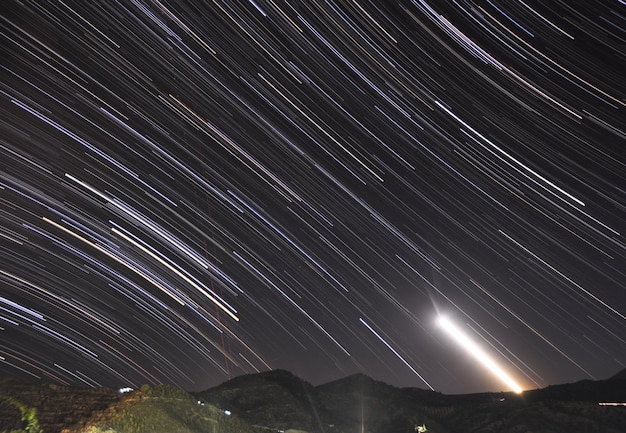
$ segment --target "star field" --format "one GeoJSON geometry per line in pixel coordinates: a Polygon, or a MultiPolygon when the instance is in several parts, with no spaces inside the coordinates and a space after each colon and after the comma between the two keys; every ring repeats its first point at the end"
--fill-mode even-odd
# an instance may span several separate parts
{"type": "Polygon", "coordinates": [[[315,384],[360,371],[390,384],[455,393],[503,390],[503,386],[435,326],[439,313],[451,319],[525,389],[585,379],[606,379],[626,366],[626,3],[622,1],[300,1],[211,1],[123,0],[106,2],[9,0],[0,7],[0,374],[91,386],[139,386],[144,383],[170,383],[188,390],[202,390],[240,374],[284,368],[315,384]]]}

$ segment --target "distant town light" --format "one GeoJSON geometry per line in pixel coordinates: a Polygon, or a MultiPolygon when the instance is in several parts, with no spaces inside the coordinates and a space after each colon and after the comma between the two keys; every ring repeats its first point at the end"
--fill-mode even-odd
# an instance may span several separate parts
{"type": "Polygon", "coordinates": [[[227,416],[230,416],[231,415],[231,411],[229,410],[224,410],[224,414],[227,416]]]}
{"type": "Polygon", "coordinates": [[[119,388],[118,392],[122,394],[124,393],[128,393],[134,391],[134,389],[130,387],[121,387],[123,388],[119,388]]]}

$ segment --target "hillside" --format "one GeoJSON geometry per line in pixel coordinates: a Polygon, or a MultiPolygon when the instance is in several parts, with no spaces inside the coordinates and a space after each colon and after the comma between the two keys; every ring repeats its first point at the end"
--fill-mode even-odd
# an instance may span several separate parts
{"type": "Polygon", "coordinates": [[[91,418],[94,414],[120,402],[122,398],[117,391],[109,388],[91,388],[62,386],[50,383],[34,382],[26,382],[6,377],[0,377],[0,432],[23,428],[22,415],[19,409],[15,403],[22,404],[25,408],[36,409],[38,422],[45,432],[59,432],[67,426],[78,425],[91,418]]]}
{"type": "Polygon", "coordinates": [[[319,401],[315,400],[317,392],[313,386],[287,371],[281,369],[263,373],[240,376],[208,391],[197,393],[197,398],[231,411],[252,424],[271,427],[278,430],[295,429],[307,431],[315,431],[315,411],[310,409],[319,406],[319,401]]]}
{"type": "Polygon", "coordinates": [[[84,427],[64,431],[64,433],[131,433],[154,432],[199,433],[252,433],[256,430],[235,416],[231,416],[215,406],[198,401],[190,394],[176,388],[161,385],[156,387],[143,386],[140,390],[130,393],[118,404],[110,407],[88,420],[84,427]]]}
{"type": "Polygon", "coordinates": [[[511,433],[529,432],[560,433],[572,431],[619,433],[626,431],[626,407],[598,406],[599,401],[626,401],[626,382],[617,376],[605,381],[583,381],[528,391],[519,396],[513,393],[487,393],[463,395],[447,395],[436,392],[414,388],[397,388],[360,374],[315,387],[287,372],[273,371],[259,374],[239,377],[214,388],[197,394],[207,401],[228,407],[246,421],[277,430],[290,428],[322,433],[351,433],[357,431],[373,433],[392,433],[413,432],[416,425],[426,424],[429,432],[448,433],[480,433],[484,432],[511,433]],[[281,416],[281,404],[285,404],[281,416]]]}
{"type": "Polygon", "coordinates": [[[626,380],[626,368],[610,378],[610,380],[626,380]]]}
{"type": "Polygon", "coordinates": [[[162,385],[152,387],[145,385],[139,390],[121,394],[116,390],[105,388],[91,388],[69,387],[37,382],[23,382],[10,378],[1,378],[0,383],[0,433],[156,433],[162,432],[193,433],[259,433],[238,417],[227,415],[224,411],[212,405],[200,402],[192,395],[176,388],[162,385]],[[24,419],[24,408],[28,413],[28,419],[24,419]]]}
{"type": "Polygon", "coordinates": [[[509,393],[486,393],[463,395],[451,395],[415,388],[398,388],[358,374],[315,387],[287,371],[278,370],[238,377],[211,389],[198,393],[188,393],[173,387],[162,385],[152,387],[144,385],[141,389],[122,394],[114,389],[69,387],[39,382],[25,382],[10,378],[0,378],[0,432],[57,433],[229,433],[413,433],[417,425],[425,425],[430,433],[520,433],[527,432],[560,433],[574,431],[612,433],[623,433],[626,429],[626,406],[599,406],[599,402],[626,402],[626,381],[621,373],[603,381],[583,381],[527,391],[520,395],[509,393]]]}

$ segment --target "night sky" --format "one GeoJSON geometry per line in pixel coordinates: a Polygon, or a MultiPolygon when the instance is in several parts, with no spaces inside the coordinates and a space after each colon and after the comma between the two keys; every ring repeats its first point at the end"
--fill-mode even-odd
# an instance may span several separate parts
{"type": "Polygon", "coordinates": [[[113,386],[170,383],[187,390],[203,390],[238,375],[282,368],[316,385],[359,372],[391,384],[455,393],[509,390],[435,324],[440,313],[452,320],[525,389],[581,380],[608,378],[626,366],[626,1],[378,1],[268,0],[230,1],[128,0],[100,2],[7,0],[1,3],[0,140],[0,374],[78,385],[113,386]]]}

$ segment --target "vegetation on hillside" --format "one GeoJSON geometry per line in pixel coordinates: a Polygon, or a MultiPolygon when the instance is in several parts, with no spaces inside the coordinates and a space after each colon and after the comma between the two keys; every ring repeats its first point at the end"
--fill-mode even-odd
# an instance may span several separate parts
{"type": "Polygon", "coordinates": [[[17,429],[3,430],[2,433],[44,433],[37,418],[37,409],[28,406],[15,398],[8,396],[0,395],[0,400],[1,400],[16,408],[20,413],[21,426],[17,429]]]}
{"type": "Polygon", "coordinates": [[[137,433],[160,432],[195,433],[243,433],[252,432],[253,428],[246,423],[235,417],[227,415],[224,411],[195,399],[192,395],[174,387],[163,385],[152,387],[144,384],[141,389],[128,394],[119,404],[113,405],[100,415],[82,431],[86,433],[137,433]]]}
{"type": "Polygon", "coordinates": [[[70,387],[38,382],[30,383],[0,377],[0,433],[304,433],[414,433],[418,425],[432,433],[514,433],[527,432],[560,433],[572,431],[619,433],[626,431],[626,408],[622,406],[600,406],[599,401],[626,401],[626,381],[619,378],[602,381],[583,381],[528,391],[520,395],[512,393],[488,393],[465,395],[450,395],[414,388],[397,388],[361,375],[355,375],[324,385],[314,386],[287,372],[274,371],[239,377],[212,389],[194,395],[167,385],[143,386],[137,390],[121,393],[117,390],[70,387]]]}

